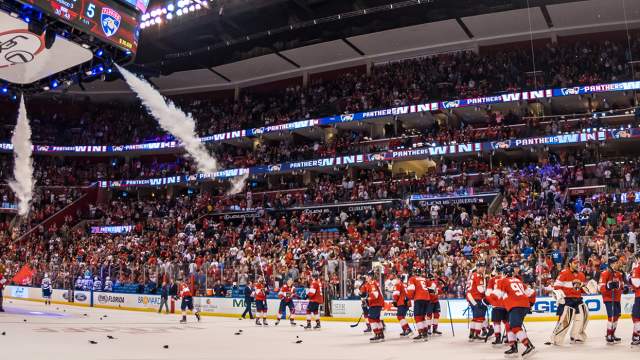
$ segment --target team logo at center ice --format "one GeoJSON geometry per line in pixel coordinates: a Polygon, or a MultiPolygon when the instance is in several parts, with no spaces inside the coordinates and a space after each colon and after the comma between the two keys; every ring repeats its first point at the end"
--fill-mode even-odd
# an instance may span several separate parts
{"type": "Polygon", "coordinates": [[[113,9],[107,8],[103,8],[101,14],[101,26],[103,31],[108,38],[115,34],[118,30],[120,25],[121,19],[121,15],[113,9]]]}

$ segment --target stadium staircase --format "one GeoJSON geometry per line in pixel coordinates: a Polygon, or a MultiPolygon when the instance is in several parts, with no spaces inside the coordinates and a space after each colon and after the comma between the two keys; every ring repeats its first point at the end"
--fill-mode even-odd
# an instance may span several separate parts
{"type": "Polygon", "coordinates": [[[84,188],[85,193],[76,200],[49,217],[38,224],[32,227],[18,238],[17,241],[25,239],[37,232],[39,228],[46,229],[55,223],[58,228],[63,225],[66,217],[70,216],[77,220],[77,214],[79,210],[82,214],[88,211],[89,205],[96,202],[98,195],[98,187],[94,184],[84,188]]]}

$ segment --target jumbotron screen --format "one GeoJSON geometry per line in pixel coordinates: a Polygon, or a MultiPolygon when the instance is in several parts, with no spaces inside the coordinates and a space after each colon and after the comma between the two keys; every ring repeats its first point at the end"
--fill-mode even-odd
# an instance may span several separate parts
{"type": "Polygon", "coordinates": [[[136,53],[138,45],[138,14],[136,10],[120,4],[114,0],[20,0],[31,5],[50,15],[55,17],[66,23],[118,47],[136,53]]]}

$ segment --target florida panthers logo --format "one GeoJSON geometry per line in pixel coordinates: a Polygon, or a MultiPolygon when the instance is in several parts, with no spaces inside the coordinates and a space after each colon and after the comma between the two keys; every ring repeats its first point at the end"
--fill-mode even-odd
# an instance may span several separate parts
{"type": "Polygon", "coordinates": [[[102,8],[101,15],[101,26],[103,31],[107,37],[113,36],[118,30],[120,25],[121,19],[121,15],[113,9],[107,8],[102,8]]]}

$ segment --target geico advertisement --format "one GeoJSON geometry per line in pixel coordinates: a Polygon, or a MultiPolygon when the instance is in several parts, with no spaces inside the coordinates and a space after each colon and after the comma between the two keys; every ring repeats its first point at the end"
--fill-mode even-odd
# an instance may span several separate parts
{"type": "MultiPolygon", "coordinates": [[[[449,305],[451,312],[452,319],[466,319],[472,316],[470,310],[468,301],[461,299],[452,299],[448,300],[440,300],[441,314],[441,318],[449,318],[449,305]]],[[[363,313],[360,300],[336,300],[332,302],[332,316],[338,318],[357,318],[363,313]]],[[[550,297],[542,297],[537,299],[532,309],[533,313],[528,315],[528,317],[547,317],[556,315],[558,307],[557,301],[550,297]]],[[[587,306],[591,315],[606,315],[606,310],[601,296],[598,295],[584,296],[584,302],[587,306]]],[[[621,305],[623,314],[630,314],[634,303],[634,294],[628,294],[622,296],[621,305]]],[[[396,317],[396,308],[388,304],[383,311],[383,316],[388,317],[396,317]]],[[[412,315],[412,309],[411,307],[408,316],[412,315]]]]}

